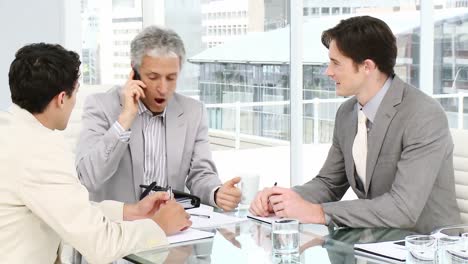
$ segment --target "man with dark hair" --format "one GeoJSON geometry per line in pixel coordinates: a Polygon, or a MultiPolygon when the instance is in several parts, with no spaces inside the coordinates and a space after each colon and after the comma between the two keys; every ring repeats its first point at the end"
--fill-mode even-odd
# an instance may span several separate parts
{"type": "MultiPolygon", "coordinates": [[[[79,77],[79,70],[80,62],[78,54],[72,51],[66,51],[58,45],[51,45],[41,43],[28,46],[22,48],[16,53],[16,57],[10,68],[9,77],[9,81],[12,101],[18,106],[33,114],[43,113],[52,98],[64,90],[67,97],[71,98],[75,89],[75,85],[79,77]]],[[[61,130],[65,129],[62,126],[61,130]]]]}
{"type": "Polygon", "coordinates": [[[336,93],[341,96],[354,96],[339,107],[336,116],[332,145],[325,163],[317,176],[303,185],[290,189],[277,187],[267,188],[258,193],[250,208],[252,214],[264,216],[273,213],[278,216],[296,218],[305,223],[315,223],[354,227],[387,227],[412,229],[419,232],[428,233],[437,227],[460,223],[460,216],[455,197],[453,164],[452,157],[453,145],[445,112],[437,102],[419,90],[402,81],[393,71],[397,54],[396,40],[389,27],[381,20],[366,15],[343,20],[336,26],[322,33],[322,42],[329,50],[330,63],[325,73],[336,82],[336,93]],[[360,199],[349,201],[339,201],[350,186],[360,199]]]}
{"type": "Polygon", "coordinates": [[[76,100],[79,84],[79,56],[74,52],[66,50],[59,45],[39,43],[25,46],[18,51],[10,67],[9,80],[12,100],[14,104],[9,111],[0,113],[0,145],[2,149],[0,153],[0,251],[0,263],[59,263],[60,245],[62,239],[78,250],[92,263],[108,263],[129,254],[167,244],[166,234],[173,234],[191,225],[188,215],[178,203],[169,200],[168,193],[156,193],[135,204],[125,204],[114,201],[105,201],[101,203],[91,203],[88,198],[88,191],[79,181],[73,165],[73,158],[63,136],[55,131],[65,129],[76,100]]]}

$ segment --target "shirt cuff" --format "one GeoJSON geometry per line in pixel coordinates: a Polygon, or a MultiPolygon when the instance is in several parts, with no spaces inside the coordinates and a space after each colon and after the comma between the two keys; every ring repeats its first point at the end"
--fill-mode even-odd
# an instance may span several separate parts
{"type": "Polygon", "coordinates": [[[131,132],[130,130],[126,131],[124,129],[119,123],[117,120],[112,126],[116,134],[120,141],[125,142],[129,142],[131,134],[131,132]]]}
{"type": "Polygon", "coordinates": [[[221,208],[216,204],[215,195],[216,191],[222,186],[219,186],[215,188],[211,191],[210,200],[211,201],[209,201],[211,205],[217,208],[221,208]]]}

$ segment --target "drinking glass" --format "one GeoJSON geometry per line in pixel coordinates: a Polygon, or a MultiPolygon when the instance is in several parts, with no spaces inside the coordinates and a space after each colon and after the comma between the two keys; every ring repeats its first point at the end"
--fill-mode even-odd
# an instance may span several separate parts
{"type": "Polygon", "coordinates": [[[436,238],[428,235],[413,235],[405,237],[405,245],[408,251],[406,262],[409,263],[433,263],[435,259],[437,242],[436,238]]]}
{"type": "Polygon", "coordinates": [[[465,241],[464,237],[456,236],[449,236],[445,237],[439,238],[438,243],[437,255],[438,259],[437,258],[438,263],[445,263],[450,264],[455,263],[459,264],[468,263],[468,255],[465,246],[465,241]]]}
{"type": "Polygon", "coordinates": [[[279,219],[272,222],[272,250],[274,255],[281,255],[294,254],[298,253],[300,236],[299,233],[299,221],[294,219],[279,219]]]}

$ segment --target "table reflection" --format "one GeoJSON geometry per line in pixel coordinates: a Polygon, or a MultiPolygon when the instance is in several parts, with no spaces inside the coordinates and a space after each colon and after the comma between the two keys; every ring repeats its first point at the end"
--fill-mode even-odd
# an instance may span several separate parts
{"type": "MultiPolygon", "coordinates": [[[[167,248],[162,248],[151,251],[130,255],[126,259],[134,263],[213,263],[221,263],[225,264],[234,263],[330,263],[356,263],[356,256],[353,248],[355,243],[364,243],[388,241],[401,239],[413,232],[396,229],[355,229],[347,228],[334,230],[318,225],[300,225],[300,242],[299,253],[296,257],[289,260],[283,260],[274,259],[272,255],[271,225],[251,220],[246,221],[213,229],[203,229],[207,231],[216,232],[213,238],[172,245],[167,248]]],[[[382,263],[377,261],[368,263],[382,263]]]]}

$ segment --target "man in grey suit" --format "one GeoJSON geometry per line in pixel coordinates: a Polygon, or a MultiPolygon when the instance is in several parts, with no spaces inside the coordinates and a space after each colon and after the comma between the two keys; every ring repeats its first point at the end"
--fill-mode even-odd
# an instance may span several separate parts
{"type": "Polygon", "coordinates": [[[152,26],[146,28],[135,37],[131,44],[131,57],[132,71],[124,87],[116,87],[105,93],[91,95],[86,99],[82,121],[83,127],[78,141],[76,166],[80,179],[90,192],[92,200],[99,201],[111,199],[129,202],[137,201],[142,193],[141,184],[148,185],[155,181],[159,186],[170,186],[174,189],[184,191],[185,186],[204,203],[219,207],[225,210],[232,210],[237,206],[241,195],[240,190],[235,185],[241,179],[237,177],[223,184],[219,180],[215,165],[212,160],[208,137],[208,129],[205,108],[201,102],[175,93],[177,80],[185,55],[184,45],[180,37],[174,31],[152,26]]]}
{"type": "Polygon", "coordinates": [[[264,216],[273,213],[281,217],[297,218],[302,222],[354,227],[387,227],[412,229],[426,234],[436,227],[460,223],[460,217],[455,198],[453,162],[452,157],[453,145],[445,113],[437,102],[419,90],[404,82],[393,73],[397,54],[396,40],[389,27],[381,20],[367,16],[344,19],[336,26],[322,33],[322,42],[329,50],[330,63],[325,73],[335,81],[337,94],[341,96],[354,96],[340,106],[337,112],[332,145],[325,163],[318,175],[309,182],[291,189],[277,187],[267,188],[258,193],[250,208],[252,214],[264,216]],[[349,201],[339,201],[350,186],[360,199],[349,201]]]}

